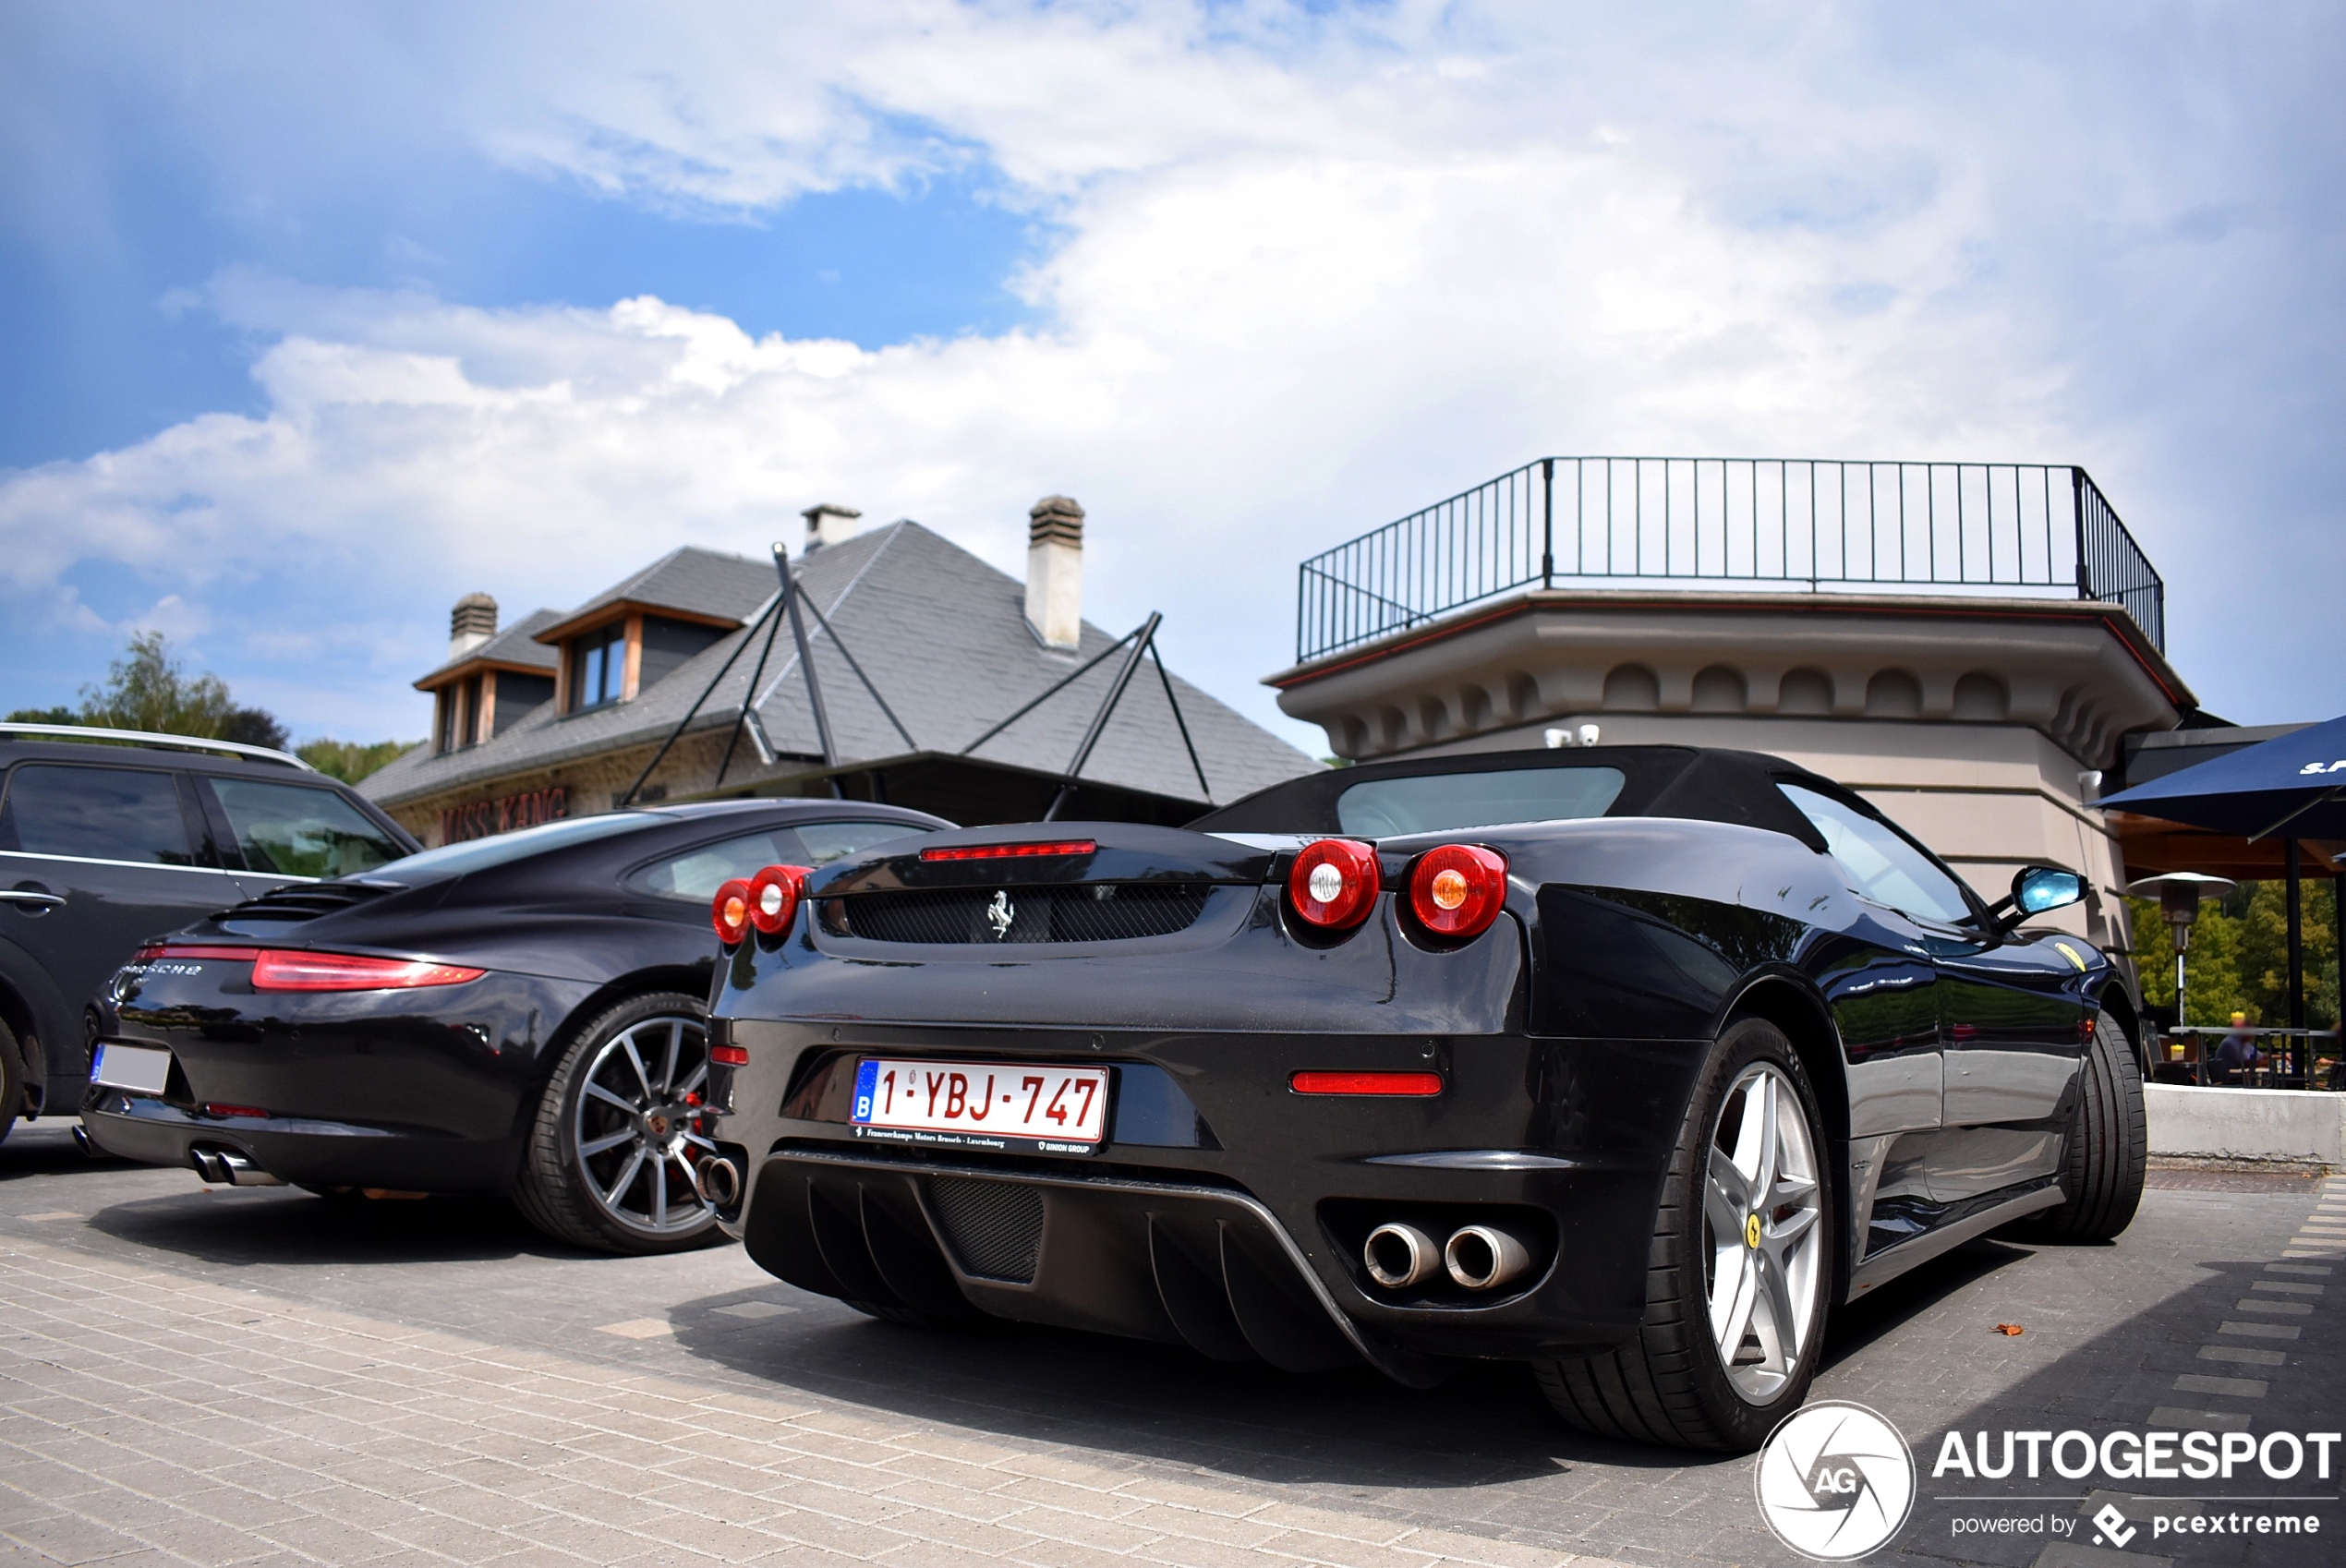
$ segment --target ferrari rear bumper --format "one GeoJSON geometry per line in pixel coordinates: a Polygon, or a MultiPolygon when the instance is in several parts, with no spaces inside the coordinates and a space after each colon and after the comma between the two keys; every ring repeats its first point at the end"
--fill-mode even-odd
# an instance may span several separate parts
{"type": "Polygon", "coordinates": [[[1223,1361],[1261,1360],[1288,1371],[1318,1371],[1365,1362],[1406,1383],[1429,1387],[1440,1375],[1430,1360],[1370,1335],[1335,1303],[1273,1212],[1242,1191],[1083,1171],[1046,1174],[852,1156],[825,1151],[783,1148],[760,1171],[744,1241],[756,1261],[799,1287],[865,1304],[945,1319],[986,1315],[1175,1344],[1223,1361]]]}

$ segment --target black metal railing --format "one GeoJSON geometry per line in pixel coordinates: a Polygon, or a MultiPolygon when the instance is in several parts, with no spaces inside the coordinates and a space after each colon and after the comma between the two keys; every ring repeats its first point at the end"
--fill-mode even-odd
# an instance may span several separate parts
{"type": "Polygon", "coordinates": [[[2163,581],[2086,471],[2074,465],[1779,459],[1544,458],[1304,561],[1299,572],[1298,662],[1303,662],[1424,622],[1491,597],[1529,586],[1589,586],[1626,580],[1688,585],[1775,584],[1819,592],[1885,587],[1961,593],[2038,591],[2120,604],[2163,651],[2163,581]]]}

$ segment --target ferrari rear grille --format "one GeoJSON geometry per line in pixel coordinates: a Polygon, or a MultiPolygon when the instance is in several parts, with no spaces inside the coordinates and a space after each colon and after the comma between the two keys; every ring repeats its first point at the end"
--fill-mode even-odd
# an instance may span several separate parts
{"type": "Polygon", "coordinates": [[[1022,1285],[1034,1280],[1044,1222],[1043,1201],[1039,1190],[1022,1184],[938,1176],[928,1183],[929,1196],[954,1251],[967,1273],[1022,1285]]]}
{"type": "Polygon", "coordinates": [[[985,888],[860,894],[835,900],[837,911],[826,923],[839,933],[879,941],[925,944],[1094,943],[1171,935],[1195,924],[1206,905],[1210,884],[1087,884],[1057,887],[985,888]]]}

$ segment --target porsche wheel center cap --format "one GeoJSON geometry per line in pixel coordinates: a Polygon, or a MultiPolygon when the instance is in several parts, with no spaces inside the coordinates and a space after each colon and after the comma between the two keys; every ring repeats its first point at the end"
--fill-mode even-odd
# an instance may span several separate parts
{"type": "Polygon", "coordinates": [[[663,1139],[668,1135],[671,1126],[669,1117],[663,1114],[653,1114],[647,1118],[647,1128],[654,1139],[663,1139]]]}

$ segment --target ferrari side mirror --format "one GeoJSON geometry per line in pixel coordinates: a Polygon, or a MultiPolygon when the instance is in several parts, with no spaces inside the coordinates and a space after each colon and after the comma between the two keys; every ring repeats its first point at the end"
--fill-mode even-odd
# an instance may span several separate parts
{"type": "Polygon", "coordinates": [[[2085,897],[2085,882],[2079,874],[2050,866],[2033,865],[2025,867],[2013,878],[2011,900],[2015,914],[2023,919],[2075,903],[2085,897]]]}

